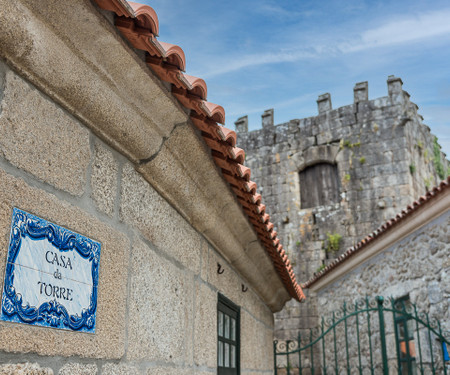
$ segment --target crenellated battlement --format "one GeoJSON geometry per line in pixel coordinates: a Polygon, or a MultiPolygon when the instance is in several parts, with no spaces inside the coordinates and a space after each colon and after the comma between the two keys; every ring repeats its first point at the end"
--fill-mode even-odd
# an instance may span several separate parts
{"type": "MultiPolygon", "coordinates": [[[[352,104],[334,109],[332,107],[331,93],[320,94],[317,100],[318,115],[328,114],[332,118],[338,117],[340,113],[345,112],[356,113],[361,111],[360,108],[364,106],[376,109],[381,109],[388,106],[403,105],[407,105],[411,104],[417,108],[416,104],[410,102],[410,95],[402,89],[403,83],[401,78],[390,75],[387,80],[388,95],[380,98],[369,100],[368,89],[368,81],[356,83],[354,87],[354,102],[352,104]]],[[[261,116],[262,129],[269,130],[274,128],[274,119],[274,109],[267,109],[261,116]]],[[[242,116],[235,123],[237,133],[248,133],[248,116],[242,116]]],[[[297,122],[302,125],[305,121],[301,119],[297,122]]],[[[262,130],[258,129],[251,132],[262,130]]]]}

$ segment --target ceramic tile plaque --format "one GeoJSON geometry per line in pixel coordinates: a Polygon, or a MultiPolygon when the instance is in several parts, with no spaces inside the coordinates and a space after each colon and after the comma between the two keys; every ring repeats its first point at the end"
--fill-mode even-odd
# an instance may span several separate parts
{"type": "Polygon", "coordinates": [[[100,243],[14,207],[10,236],[2,300],[0,320],[91,333],[95,332],[100,252],[101,248],[100,243]]]}

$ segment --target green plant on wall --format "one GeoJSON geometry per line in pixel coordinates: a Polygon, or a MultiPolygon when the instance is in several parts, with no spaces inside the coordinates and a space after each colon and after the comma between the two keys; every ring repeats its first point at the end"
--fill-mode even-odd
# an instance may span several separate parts
{"type": "Polygon", "coordinates": [[[325,267],[325,264],[323,264],[316,269],[316,273],[321,271],[325,269],[326,265],[325,267]]]}
{"type": "Polygon", "coordinates": [[[410,169],[410,173],[413,174],[414,174],[416,170],[416,166],[414,164],[410,164],[409,169],[410,169]]]}
{"type": "Polygon", "coordinates": [[[420,141],[417,141],[416,145],[419,150],[422,150],[423,149],[423,145],[422,141],[418,140],[420,141]]]}
{"type": "Polygon", "coordinates": [[[359,160],[360,164],[364,164],[366,161],[366,159],[363,155],[359,160]]]}
{"type": "Polygon", "coordinates": [[[326,234],[327,238],[326,245],[325,249],[326,253],[334,253],[338,251],[339,250],[342,238],[341,234],[335,233],[328,233],[326,234]]]}
{"type": "Polygon", "coordinates": [[[429,178],[424,178],[424,183],[427,190],[429,190],[431,186],[432,178],[433,177],[427,177],[429,178]]]}
{"type": "Polygon", "coordinates": [[[346,147],[352,149],[350,148],[356,147],[360,147],[361,143],[360,141],[353,143],[352,144],[350,140],[341,139],[339,145],[340,145],[340,149],[342,149],[346,147]]]}
{"type": "Polygon", "coordinates": [[[442,164],[441,157],[441,148],[438,142],[438,141],[437,137],[434,137],[433,144],[433,162],[436,172],[441,180],[445,179],[446,178],[446,174],[444,169],[444,165],[442,164]]]}

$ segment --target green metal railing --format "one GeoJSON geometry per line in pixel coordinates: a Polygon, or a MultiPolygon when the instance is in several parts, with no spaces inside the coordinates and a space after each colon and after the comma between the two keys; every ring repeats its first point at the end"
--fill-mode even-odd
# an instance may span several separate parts
{"type": "Polygon", "coordinates": [[[327,318],[322,317],[319,326],[300,335],[296,340],[274,341],[274,375],[332,375],[351,374],[365,375],[392,374],[392,370],[399,375],[450,375],[450,365],[447,348],[450,344],[450,332],[443,332],[440,322],[430,318],[427,313],[419,313],[416,306],[407,301],[378,296],[372,299],[367,297],[350,304],[344,303],[342,309],[334,312],[327,318]]]}

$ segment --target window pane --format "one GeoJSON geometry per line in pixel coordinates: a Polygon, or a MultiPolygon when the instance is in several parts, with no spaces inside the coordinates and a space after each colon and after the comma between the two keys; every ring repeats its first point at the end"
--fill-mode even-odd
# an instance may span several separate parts
{"type": "Polygon", "coordinates": [[[219,336],[222,336],[223,338],[223,316],[224,316],[222,312],[219,312],[219,317],[218,328],[218,332],[219,336]]]}
{"type": "Polygon", "coordinates": [[[403,340],[404,338],[405,340],[405,337],[404,322],[402,321],[398,323],[398,331],[399,339],[403,340]]]}
{"type": "Polygon", "coordinates": [[[224,358],[224,367],[230,367],[229,358],[230,357],[229,352],[229,344],[227,343],[225,343],[224,358]]]}
{"type": "Polygon", "coordinates": [[[225,315],[224,318],[224,334],[223,336],[228,339],[229,338],[230,318],[228,315],[225,315]]]}
{"type": "Polygon", "coordinates": [[[236,339],[236,320],[232,318],[231,319],[231,340],[235,341],[236,339]]]}
{"type": "Polygon", "coordinates": [[[218,354],[218,365],[219,367],[223,367],[223,342],[219,341],[218,354]]]}
{"type": "Polygon", "coordinates": [[[409,339],[414,339],[414,334],[415,322],[411,319],[407,321],[407,327],[409,339]]]}
{"type": "Polygon", "coordinates": [[[230,366],[231,368],[235,368],[236,366],[236,347],[234,345],[230,345],[231,351],[231,361],[230,366]]]}

